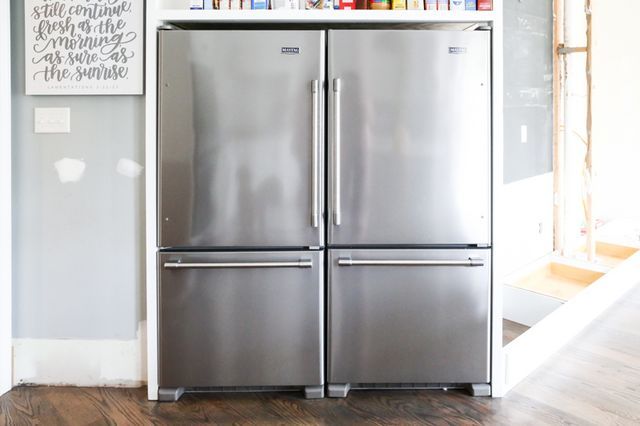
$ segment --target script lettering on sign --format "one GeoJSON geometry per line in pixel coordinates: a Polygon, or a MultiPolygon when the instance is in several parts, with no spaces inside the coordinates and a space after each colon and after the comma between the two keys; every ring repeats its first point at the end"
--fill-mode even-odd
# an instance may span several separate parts
{"type": "Polygon", "coordinates": [[[142,94],[143,74],[143,0],[25,0],[25,29],[26,95],[119,94],[142,94]]]}

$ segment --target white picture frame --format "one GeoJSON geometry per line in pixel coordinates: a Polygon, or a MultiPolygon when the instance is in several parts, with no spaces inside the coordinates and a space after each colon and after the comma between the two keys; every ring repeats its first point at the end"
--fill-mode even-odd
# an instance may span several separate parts
{"type": "Polygon", "coordinates": [[[144,33],[144,2],[140,0],[25,0],[25,95],[143,95],[144,33]]]}

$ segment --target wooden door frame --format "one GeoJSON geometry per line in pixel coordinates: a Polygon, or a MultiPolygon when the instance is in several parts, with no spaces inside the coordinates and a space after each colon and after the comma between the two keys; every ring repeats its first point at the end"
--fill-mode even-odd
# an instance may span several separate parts
{"type": "Polygon", "coordinates": [[[11,389],[12,385],[12,281],[11,265],[12,237],[11,214],[12,210],[11,181],[11,82],[10,1],[0,1],[0,8],[0,395],[11,389]]]}

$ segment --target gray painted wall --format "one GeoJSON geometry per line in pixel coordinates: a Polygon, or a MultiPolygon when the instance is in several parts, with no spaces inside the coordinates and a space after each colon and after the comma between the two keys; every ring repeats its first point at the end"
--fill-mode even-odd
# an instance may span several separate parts
{"type": "Polygon", "coordinates": [[[143,216],[144,212],[143,177],[126,177],[116,172],[116,166],[120,158],[132,159],[142,164],[144,156],[144,109],[142,96],[24,96],[24,0],[12,0],[13,150],[14,292],[14,338],[133,339],[140,320],[145,317],[143,305],[143,216]],[[37,135],[33,133],[33,107],[71,107],[71,134],[53,135],[37,135]],[[65,157],[83,160],[87,164],[83,179],[75,183],[61,183],[53,163],[65,157]]]}
{"type": "MultiPolygon", "coordinates": [[[[145,317],[143,290],[143,179],[122,176],[115,171],[119,158],[127,158],[143,163],[144,97],[136,96],[24,96],[24,0],[12,0],[13,123],[14,235],[14,338],[129,339],[135,337],[139,320],[145,317]],[[33,111],[34,107],[71,107],[72,133],[67,135],[37,135],[33,133],[33,111]],[[53,163],[65,157],[81,159],[87,164],[83,179],[75,183],[60,183],[53,163]]],[[[505,181],[510,182],[550,171],[552,167],[551,112],[551,0],[506,0],[505,5],[505,181]],[[520,124],[528,124],[529,142],[525,145],[520,142],[520,124]]]]}
{"type": "Polygon", "coordinates": [[[552,52],[553,16],[552,0],[505,0],[504,5],[504,22],[505,26],[504,43],[504,87],[505,91],[504,104],[505,109],[504,124],[504,182],[508,183],[553,171],[553,82],[552,78],[553,66],[552,52]],[[522,144],[521,125],[527,126],[528,142],[522,144]]]}

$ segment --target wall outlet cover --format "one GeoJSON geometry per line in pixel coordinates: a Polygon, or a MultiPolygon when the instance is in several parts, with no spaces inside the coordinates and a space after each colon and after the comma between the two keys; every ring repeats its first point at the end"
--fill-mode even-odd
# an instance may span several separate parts
{"type": "Polygon", "coordinates": [[[34,133],[71,133],[70,122],[70,108],[35,108],[34,117],[34,133]]]}

